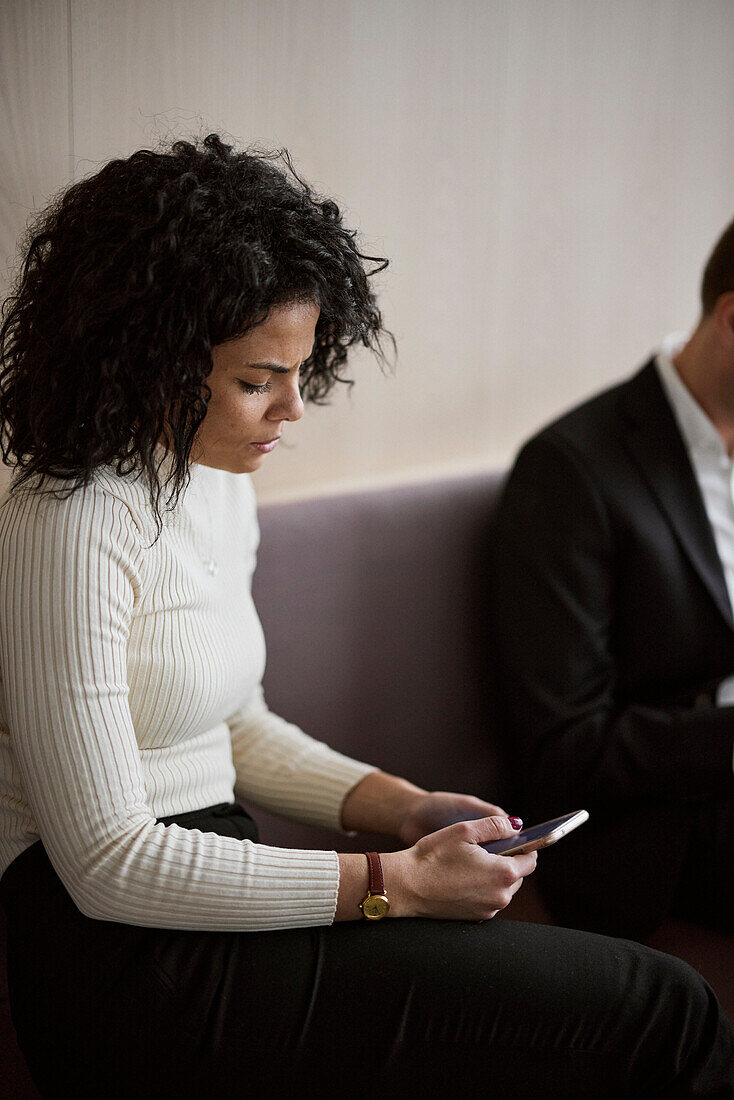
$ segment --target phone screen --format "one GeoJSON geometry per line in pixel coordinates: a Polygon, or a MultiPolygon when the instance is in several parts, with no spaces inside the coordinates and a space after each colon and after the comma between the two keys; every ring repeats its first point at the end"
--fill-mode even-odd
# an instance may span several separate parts
{"type": "Polygon", "coordinates": [[[494,854],[501,854],[531,844],[538,846],[536,842],[545,840],[550,834],[557,833],[552,842],[569,832],[588,819],[587,811],[576,811],[531,827],[525,828],[512,836],[481,845],[486,850],[494,854]]]}

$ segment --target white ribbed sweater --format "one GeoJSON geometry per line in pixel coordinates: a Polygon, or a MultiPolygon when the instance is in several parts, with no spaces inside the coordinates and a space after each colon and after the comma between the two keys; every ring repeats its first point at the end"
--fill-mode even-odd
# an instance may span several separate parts
{"type": "Polygon", "coordinates": [[[251,478],[194,464],[192,480],[158,540],[143,481],[102,469],[90,485],[61,501],[36,489],[5,500],[0,509],[0,871],[40,837],[53,865],[80,910],[91,917],[134,924],[176,928],[254,930],[329,924],[335,913],[339,874],[336,852],[281,849],[157,823],[156,818],[238,799],[308,822],[338,828],[343,797],[371,768],[340,755],[267,710],[260,685],[265,659],[264,639],[249,590],[259,536],[251,478]]]}

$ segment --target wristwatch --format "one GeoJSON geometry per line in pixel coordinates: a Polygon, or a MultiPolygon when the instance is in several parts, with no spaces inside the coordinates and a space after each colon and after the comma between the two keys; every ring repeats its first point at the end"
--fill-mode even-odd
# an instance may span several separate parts
{"type": "Polygon", "coordinates": [[[369,885],[368,892],[360,905],[363,916],[368,920],[381,920],[389,914],[390,904],[385,891],[383,873],[380,855],[374,851],[365,853],[368,862],[369,872],[369,885]]]}

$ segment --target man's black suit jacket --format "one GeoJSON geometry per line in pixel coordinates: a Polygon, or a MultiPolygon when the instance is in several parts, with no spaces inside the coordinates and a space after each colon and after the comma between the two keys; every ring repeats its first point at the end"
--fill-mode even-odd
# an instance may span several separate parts
{"type": "MultiPolygon", "coordinates": [[[[524,446],[510,475],[493,529],[491,552],[491,628],[495,660],[493,675],[505,728],[515,748],[523,805],[510,810],[538,820],[585,806],[593,821],[544,858],[560,892],[571,888],[570,876],[591,860],[612,878],[607,893],[626,887],[612,875],[610,861],[640,861],[656,880],[650,889],[673,891],[689,840],[675,822],[691,821],[691,809],[733,796],[734,707],[715,706],[716,685],[734,673],[734,619],[713,535],[687,452],[653,360],[630,380],[601,394],[557,420],[524,446]]],[[[595,907],[600,911],[611,901],[602,888],[595,907]]]]}

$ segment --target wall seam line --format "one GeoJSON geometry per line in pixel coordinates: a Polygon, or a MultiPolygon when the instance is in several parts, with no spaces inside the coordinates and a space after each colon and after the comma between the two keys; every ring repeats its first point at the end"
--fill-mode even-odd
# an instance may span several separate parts
{"type": "Polygon", "coordinates": [[[68,170],[71,181],[75,181],[75,142],[74,119],[74,83],[72,37],[72,0],[67,0],[67,39],[68,97],[68,155],[69,165],[68,170]]]}

